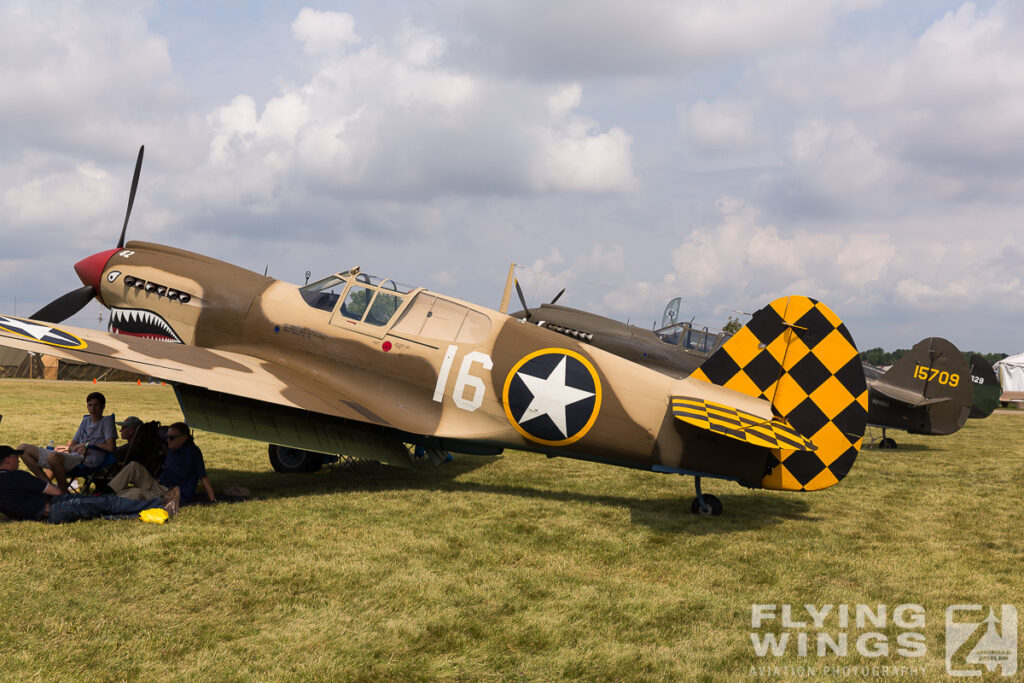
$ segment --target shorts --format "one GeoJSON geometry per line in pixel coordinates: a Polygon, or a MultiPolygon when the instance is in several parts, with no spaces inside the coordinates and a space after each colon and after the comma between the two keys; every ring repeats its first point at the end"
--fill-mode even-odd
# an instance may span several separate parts
{"type": "MultiPolygon", "coordinates": [[[[84,461],[83,455],[70,452],[62,453],[64,460],[64,468],[66,472],[84,461]]],[[[41,468],[52,469],[52,465],[50,464],[48,459],[50,455],[56,452],[46,449],[40,448],[38,463],[41,468]]]]}

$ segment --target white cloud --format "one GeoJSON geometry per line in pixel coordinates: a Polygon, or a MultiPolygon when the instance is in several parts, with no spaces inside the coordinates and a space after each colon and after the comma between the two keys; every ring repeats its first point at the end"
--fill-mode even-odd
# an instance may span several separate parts
{"type": "Polygon", "coordinates": [[[166,116],[168,109],[184,103],[185,91],[179,78],[174,74],[166,40],[148,31],[140,3],[56,4],[14,0],[0,5],[0,125],[6,131],[0,149],[30,142],[43,147],[61,146],[109,154],[113,148],[130,149],[158,129],[171,130],[184,126],[179,115],[166,116]]]}
{"type": "MultiPolygon", "coordinates": [[[[617,126],[604,131],[597,122],[577,112],[581,105],[582,88],[578,83],[559,88],[483,79],[440,64],[446,41],[421,29],[404,25],[393,40],[370,40],[356,51],[330,55],[318,48],[318,70],[306,83],[288,88],[258,111],[254,99],[241,94],[206,117],[212,133],[204,180],[193,185],[200,194],[230,196],[207,182],[209,176],[223,177],[237,196],[261,198],[249,208],[260,212],[277,205],[291,178],[298,178],[306,191],[421,196],[453,192],[626,192],[634,186],[630,135],[617,126]]],[[[296,33],[309,44],[309,24],[319,16],[304,10],[296,21],[296,33]]],[[[355,25],[325,29],[330,36],[351,35],[355,25]]]]}
{"type": "MultiPolygon", "coordinates": [[[[3,213],[23,229],[44,228],[67,221],[72,215],[80,229],[83,225],[96,228],[99,221],[115,222],[111,218],[116,216],[117,206],[127,198],[124,181],[114,180],[107,172],[91,163],[81,163],[73,172],[50,174],[7,189],[3,194],[3,213]]],[[[104,236],[109,236],[111,231],[108,225],[104,236]]]]}
{"type": "Polygon", "coordinates": [[[762,59],[739,86],[746,96],[778,103],[767,116],[795,119],[787,136],[789,156],[786,168],[763,178],[763,197],[781,196],[791,207],[847,215],[852,207],[866,207],[870,213],[899,215],[922,201],[932,205],[976,200],[979,196],[1011,198],[1024,190],[1019,160],[1024,154],[1024,72],[1017,66],[1024,62],[1024,12],[1017,3],[997,2],[983,11],[971,2],[941,16],[916,37],[899,35],[890,40],[858,37],[830,50],[807,49],[762,59]],[[814,117],[799,117],[799,111],[814,111],[814,117]]]}
{"type": "Polygon", "coordinates": [[[691,152],[718,168],[727,167],[763,165],[776,161],[777,154],[772,148],[772,139],[769,133],[762,128],[758,116],[761,105],[753,100],[740,100],[728,99],[709,101],[701,99],[687,106],[677,107],[679,129],[684,138],[688,140],[691,152]]]}
{"type": "Polygon", "coordinates": [[[885,234],[812,234],[801,232],[786,234],[775,226],[762,224],[754,207],[734,198],[726,198],[719,201],[720,219],[714,226],[691,231],[671,254],[675,270],[673,279],[682,295],[725,303],[738,302],[764,302],[783,294],[802,294],[822,299],[837,298],[848,299],[866,291],[885,276],[896,249],[885,234]]]}
{"type": "Polygon", "coordinates": [[[529,72],[542,78],[570,74],[579,76],[682,71],[713,63],[725,63],[769,50],[822,42],[836,18],[852,11],[878,5],[880,0],[780,0],[768,3],[757,0],[641,0],[625,3],[614,0],[566,0],[556,3],[533,0],[499,4],[477,0],[465,0],[457,4],[453,22],[466,25],[475,39],[467,50],[482,64],[516,73],[529,72]]]}
{"type": "Polygon", "coordinates": [[[309,8],[303,8],[292,24],[292,32],[303,45],[305,53],[312,56],[326,56],[343,52],[348,46],[360,43],[362,39],[355,33],[355,20],[353,16],[346,13],[319,11],[309,8]]]}

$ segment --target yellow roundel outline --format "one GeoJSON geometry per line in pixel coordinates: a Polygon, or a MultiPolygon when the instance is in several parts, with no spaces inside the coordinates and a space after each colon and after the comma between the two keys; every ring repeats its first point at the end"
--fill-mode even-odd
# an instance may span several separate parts
{"type": "Polygon", "coordinates": [[[597,371],[591,362],[579,353],[568,349],[552,347],[532,352],[516,363],[508,374],[504,383],[502,394],[502,402],[504,411],[510,423],[517,432],[529,440],[548,446],[563,446],[571,444],[579,440],[589,432],[595,422],[600,410],[602,398],[601,384],[597,371]],[[595,390],[595,401],[591,416],[585,425],[575,434],[565,439],[556,441],[541,439],[532,435],[522,428],[511,414],[508,402],[508,395],[512,379],[523,365],[536,357],[550,354],[559,354],[572,357],[581,362],[590,374],[594,382],[595,390]]]}
{"type": "MultiPolygon", "coordinates": [[[[77,341],[78,345],[61,344],[42,340],[15,329],[11,329],[5,326],[0,326],[0,330],[26,338],[36,342],[60,348],[64,348],[73,350],[84,349],[87,345],[85,341],[70,333],[56,327],[50,326],[50,330],[55,330],[68,337],[77,341]]],[[[13,316],[2,316],[11,319],[38,325],[40,324],[30,320],[18,318],[13,316]]]]}

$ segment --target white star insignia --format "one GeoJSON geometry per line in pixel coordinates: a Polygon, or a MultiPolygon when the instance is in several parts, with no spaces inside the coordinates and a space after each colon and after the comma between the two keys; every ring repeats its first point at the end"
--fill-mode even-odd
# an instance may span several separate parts
{"type": "Polygon", "coordinates": [[[520,372],[516,374],[524,383],[533,396],[533,399],[519,420],[519,424],[547,415],[553,422],[564,438],[568,437],[566,422],[566,407],[596,394],[566,385],[566,371],[567,359],[564,355],[561,360],[548,377],[544,379],[524,374],[520,372]]]}
{"type": "Polygon", "coordinates": [[[52,328],[21,320],[0,316],[0,323],[10,329],[20,329],[25,335],[30,336],[41,341],[44,337],[52,332],[52,328]]]}

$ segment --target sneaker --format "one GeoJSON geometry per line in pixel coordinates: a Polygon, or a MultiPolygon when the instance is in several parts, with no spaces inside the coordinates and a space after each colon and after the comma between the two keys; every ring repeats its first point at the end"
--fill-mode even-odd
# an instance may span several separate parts
{"type": "Polygon", "coordinates": [[[180,499],[180,491],[179,487],[173,487],[166,492],[161,498],[163,504],[163,508],[167,511],[168,515],[172,517],[176,515],[178,511],[180,499]]]}

